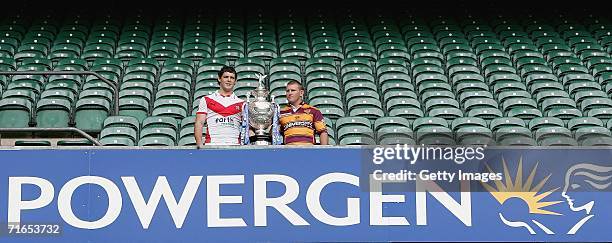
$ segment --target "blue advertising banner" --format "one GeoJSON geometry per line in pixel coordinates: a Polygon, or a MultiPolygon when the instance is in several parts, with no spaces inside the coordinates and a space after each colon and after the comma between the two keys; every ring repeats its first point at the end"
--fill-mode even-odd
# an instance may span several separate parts
{"type": "Polygon", "coordinates": [[[612,217],[612,154],[610,148],[547,148],[538,149],[464,148],[386,147],[286,148],[273,147],[266,149],[240,149],[172,150],[152,149],[130,150],[101,149],[83,150],[1,150],[0,191],[0,242],[176,242],[209,241],[239,242],[250,241],[492,241],[612,241],[609,224],[612,217]]]}

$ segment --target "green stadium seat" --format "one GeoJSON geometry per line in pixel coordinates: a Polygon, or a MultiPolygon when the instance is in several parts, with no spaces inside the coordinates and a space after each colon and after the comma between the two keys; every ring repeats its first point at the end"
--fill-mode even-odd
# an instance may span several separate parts
{"type": "Polygon", "coordinates": [[[580,117],[584,115],[583,114],[580,110],[573,108],[564,108],[562,109],[552,109],[543,114],[545,115],[543,116],[556,117],[565,120],[569,120],[576,117],[580,117]]]}
{"type": "Polygon", "coordinates": [[[125,137],[108,137],[104,138],[99,140],[99,141],[102,145],[107,146],[133,146],[135,145],[133,141],[129,138],[125,137]]]}
{"type": "Polygon", "coordinates": [[[513,109],[509,110],[506,114],[506,116],[513,117],[517,117],[526,120],[530,120],[537,117],[542,117],[543,115],[541,111],[537,109],[533,108],[516,108],[518,109],[513,109]]]}
{"type": "MultiPolygon", "coordinates": [[[[94,43],[92,44],[87,44],[84,48],[81,57],[85,59],[86,60],[93,60],[99,58],[112,58],[114,52],[114,48],[112,45],[104,43],[94,43]]],[[[113,40],[105,40],[105,42],[109,42],[113,40]]],[[[98,41],[102,41],[104,40],[100,40],[98,41]]]]}
{"type": "Polygon", "coordinates": [[[564,121],[558,118],[554,117],[538,117],[529,121],[528,126],[532,131],[536,131],[538,129],[545,127],[564,127],[565,125],[564,121]]]}
{"type": "Polygon", "coordinates": [[[328,117],[331,119],[336,119],[347,116],[346,115],[346,114],[342,108],[334,107],[325,107],[315,106],[319,108],[324,117],[328,117]]]}
{"type": "Polygon", "coordinates": [[[463,112],[459,108],[451,107],[445,107],[443,108],[436,108],[432,109],[426,113],[427,116],[434,117],[440,117],[448,120],[452,120],[464,116],[463,112]]]}
{"type": "Polygon", "coordinates": [[[236,59],[245,57],[245,52],[244,41],[242,38],[243,34],[241,30],[236,31],[232,34],[230,30],[224,30],[216,34],[216,42],[213,49],[214,56],[218,58],[236,59]]]}
{"type": "Polygon", "coordinates": [[[147,49],[145,45],[139,43],[147,43],[146,39],[135,37],[137,38],[132,38],[128,40],[126,39],[120,39],[114,57],[123,60],[130,60],[136,58],[145,58],[146,56],[147,49]]]}
{"type": "Polygon", "coordinates": [[[549,138],[542,139],[539,143],[539,145],[544,146],[575,146],[579,145],[577,141],[570,137],[547,137],[549,138]]]}
{"type": "Polygon", "coordinates": [[[135,118],[141,121],[145,119],[148,115],[149,111],[149,103],[146,99],[134,97],[123,97],[119,99],[119,115],[124,116],[130,116],[135,118]]]}
{"type": "MultiPolygon", "coordinates": [[[[525,90],[509,90],[507,91],[502,91],[497,94],[497,99],[500,103],[504,104],[504,102],[510,99],[522,98],[526,98],[525,99],[519,100],[517,101],[519,102],[507,102],[511,104],[513,103],[520,104],[523,102],[527,101],[526,99],[530,99],[531,98],[531,94],[525,90]]],[[[530,100],[529,103],[531,103],[530,100]]]]}
{"type": "Polygon", "coordinates": [[[390,91],[414,91],[415,89],[408,74],[391,74],[387,73],[380,76],[378,81],[381,87],[381,91],[384,93],[390,91]]]}
{"type": "Polygon", "coordinates": [[[44,90],[62,90],[69,91],[72,93],[71,97],[76,96],[79,91],[80,86],[82,82],[81,77],[74,75],[62,75],[60,76],[50,76],[48,82],[44,85],[44,90]]]}
{"type": "Polygon", "coordinates": [[[452,132],[449,128],[440,126],[436,127],[432,126],[426,127],[421,127],[416,130],[415,134],[416,142],[417,144],[432,145],[445,145],[449,146],[457,144],[453,138],[452,132]]]}
{"type": "Polygon", "coordinates": [[[303,59],[311,58],[310,49],[308,45],[308,40],[304,37],[297,37],[293,38],[290,37],[286,38],[280,38],[280,47],[279,49],[280,53],[280,57],[298,58],[303,59]]]}
{"type": "Polygon", "coordinates": [[[476,108],[470,109],[466,115],[468,117],[478,117],[486,120],[490,120],[498,118],[503,117],[503,115],[501,111],[497,108],[487,107],[483,107],[485,108],[476,108]]]}
{"type": "Polygon", "coordinates": [[[383,128],[388,127],[406,127],[410,128],[411,126],[410,121],[407,119],[400,117],[380,117],[374,121],[374,129],[377,131],[383,128]]]}
{"type": "Polygon", "coordinates": [[[345,48],[345,56],[347,59],[350,58],[360,57],[361,58],[368,58],[374,60],[376,60],[378,57],[374,48],[371,43],[366,43],[360,42],[362,43],[351,43],[346,45],[345,48]]]}
{"type": "Polygon", "coordinates": [[[449,127],[449,123],[445,119],[437,117],[421,117],[416,119],[415,119],[412,124],[412,128],[416,131],[422,128],[429,127],[444,127],[448,128],[449,127]]]}
{"type": "Polygon", "coordinates": [[[419,83],[417,88],[418,90],[420,95],[421,95],[426,92],[431,91],[451,91],[452,87],[447,83],[445,82],[429,81],[419,83]]]}
{"type": "Polygon", "coordinates": [[[490,108],[497,109],[498,109],[498,105],[497,101],[491,98],[479,97],[470,97],[470,98],[464,101],[463,105],[464,111],[465,109],[468,113],[474,109],[490,108]]]}
{"type": "MultiPolygon", "coordinates": [[[[17,69],[16,61],[12,58],[12,54],[11,57],[0,57],[0,70],[5,71],[13,71],[17,69]]],[[[3,39],[0,39],[0,54],[2,51],[2,47],[3,45],[1,44],[3,39]]]]}
{"type": "Polygon", "coordinates": [[[196,144],[195,137],[191,136],[187,136],[185,137],[184,137],[179,140],[177,145],[180,146],[195,146],[196,144]]]}
{"type": "Polygon", "coordinates": [[[112,138],[113,139],[121,139],[125,138],[129,139],[134,143],[136,142],[138,137],[138,133],[136,129],[129,127],[106,127],[101,130],[100,135],[100,139],[104,139],[107,140],[112,138]]]}
{"type": "Polygon", "coordinates": [[[366,58],[358,57],[353,57],[351,58],[347,58],[341,61],[341,72],[344,77],[345,74],[356,73],[363,73],[363,72],[371,74],[373,73],[373,68],[371,64],[372,64],[370,59],[366,58]]]}
{"type": "MultiPolygon", "coordinates": [[[[346,93],[347,93],[354,90],[357,91],[366,91],[371,90],[375,91],[377,90],[377,86],[376,85],[373,81],[373,77],[371,76],[362,76],[360,77],[365,79],[353,79],[347,80],[344,83],[344,89],[346,93]]],[[[356,75],[357,78],[361,75],[356,75]]],[[[346,75],[348,76],[346,77],[350,76],[352,75],[346,75]]]]}
{"type": "MultiPolygon", "coordinates": [[[[42,87],[43,83],[41,81],[33,79],[22,79],[20,80],[16,80],[9,82],[7,86],[7,90],[16,90],[31,91],[35,93],[36,94],[40,94],[42,91],[42,87]]],[[[14,76],[18,76],[20,75],[16,75],[14,76]]],[[[28,76],[30,75],[25,75],[28,76]]]]}
{"type": "Polygon", "coordinates": [[[140,127],[140,123],[138,119],[134,117],[130,116],[122,116],[116,115],[118,116],[110,116],[105,119],[103,123],[103,127],[105,128],[114,127],[127,127],[132,128],[138,131],[140,127]]]}
{"type": "Polygon", "coordinates": [[[365,117],[371,120],[375,120],[376,119],[384,116],[384,113],[382,109],[377,107],[355,107],[349,110],[349,116],[354,116],[365,117]]]}
{"type": "Polygon", "coordinates": [[[65,99],[43,98],[38,101],[36,111],[36,127],[49,128],[58,128],[69,127],[70,120],[71,106],[71,102],[65,99]]]}
{"type": "Polygon", "coordinates": [[[605,127],[604,123],[599,119],[594,117],[575,117],[577,118],[573,118],[567,122],[567,126],[571,131],[575,131],[575,130],[580,128],[597,127],[605,127]]]}
{"type": "Polygon", "coordinates": [[[601,137],[597,136],[599,137],[594,137],[586,138],[579,143],[580,145],[585,146],[612,146],[612,138],[610,137],[601,137]]]}
{"type": "Polygon", "coordinates": [[[489,85],[493,86],[501,83],[502,85],[505,84],[509,83],[510,84],[521,83],[521,79],[518,75],[511,73],[506,73],[504,74],[499,74],[485,75],[489,78],[487,80],[489,84],[489,85]]]}
{"type": "Polygon", "coordinates": [[[102,128],[103,122],[109,115],[111,107],[110,102],[104,99],[96,98],[84,98],[80,99],[76,102],[74,118],[76,127],[86,132],[99,132],[102,128]]]}
{"type": "Polygon", "coordinates": [[[65,89],[56,89],[52,90],[47,90],[43,91],[40,95],[40,99],[46,99],[44,98],[51,99],[59,99],[66,100],[70,104],[75,101],[76,97],[75,97],[74,93],[71,92],[71,90],[65,89]]]}
{"type": "MultiPolygon", "coordinates": [[[[429,92],[425,92],[421,97],[424,104],[425,111],[428,112],[432,110],[432,109],[441,108],[460,108],[459,104],[454,98],[450,97],[451,98],[440,96],[444,98],[433,98],[427,97],[427,93],[429,92]],[[425,100],[429,98],[431,99],[427,100],[425,100]]],[[[437,94],[441,94],[444,92],[442,91],[435,91],[432,93],[437,94]]]]}
{"type": "Polygon", "coordinates": [[[159,99],[154,102],[154,107],[152,111],[152,116],[164,116],[173,117],[177,119],[181,119],[188,116],[188,105],[187,101],[182,98],[176,99],[162,98],[164,99],[159,99]]]}
{"type": "Polygon", "coordinates": [[[390,91],[384,94],[384,99],[388,110],[399,107],[412,107],[420,109],[422,103],[417,100],[417,96],[414,92],[408,91],[390,91]]]}
{"type": "Polygon", "coordinates": [[[193,127],[195,123],[196,116],[188,116],[190,117],[186,117],[181,120],[180,124],[179,124],[181,129],[188,128],[193,128],[193,127]]]}
{"type": "Polygon", "coordinates": [[[534,139],[535,137],[536,141],[540,142],[544,139],[549,138],[553,138],[564,137],[573,138],[573,135],[570,130],[564,127],[558,126],[544,126],[546,127],[541,127],[535,130],[532,130],[534,134],[534,139]]]}
{"type": "MultiPolygon", "coordinates": [[[[348,145],[348,143],[344,143],[345,139],[350,138],[354,138],[363,139],[367,138],[373,142],[368,144],[375,144],[375,140],[374,139],[375,135],[373,130],[369,127],[358,125],[345,125],[340,128],[337,129],[338,133],[338,139],[340,140],[340,144],[343,145],[348,145]]],[[[352,139],[348,141],[350,141],[354,142],[359,140],[352,140],[352,139]]]]}
{"type": "Polygon", "coordinates": [[[78,99],[92,98],[103,99],[109,102],[113,102],[113,93],[110,91],[104,89],[102,90],[93,89],[89,89],[87,90],[82,90],[79,95],[78,99]]]}
{"type": "Polygon", "coordinates": [[[364,137],[352,136],[350,137],[346,137],[339,140],[341,141],[337,144],[340,145],[375,145],[376,143],[374,139],[370,137],[364,137]]]}
{"type": "Polygon", "coordinates": [[[163,43],[157,43],[153,44],[149,47],[149,51],[148,56],[150,58],[160,59],[179,58],[179,50],[178,43],[165,43],[161,42],[163,43]]]}
{"type": "Polygon", "coordinates": [[[172,128],[173,130],[177,130],[179,125],[177,119],[171,117],[159,116],[151,116],[146,118],[142,121],[141,128],[157,127],[168,128],[172,128]]]}
{"type": "MultiPolygon", "coordinates": [[[[194,135],[194,127],[193,123],[190,125],[181,127],[181,128],[179,131],[179,137],[178,135],[179,140],[184,138],[187,137],[193,137],[194,135]]],[[[191,119],[195,119],[195,117],[188,117],[191,119]]],[[[207,132],[203,131],[203,135],[204,134],[207,132]]]]}
{"type": "Polygon", "coordinates": [[[612,116],[609,114],[612,114],[612,108],[611,108],[605,107],[607,108],[596,108],[592,109],[587,112],[587,116],[595,117],[601,119],[603,122],[604,120],[606,121],[612,118],[612,116]]]}
{"type": "MultiPolygon", "coordinates": [[[[168,74],[181,74],[192,75],[194,71],[195,63],[191,59],[183,58],[171,58],[173,59],[168,59],[164,61],[163,66],[161,70],[161,75],[168,74]]],[[[188,79],[191,80],[191,78],[188,79]]]]}
{"type": "MultiPolygon", "coordinates": [[[[301,65],[298,59],[292,58],[277,58],[271,60],[270,65],[270,76],[269,80],[271,85],[276,81],[282,81],[286,82],[289,80],[295,80],[300,81],[302,80],[301,75],[301,65]]],[[[273,91],[275,89],[269,88],[273,91]]]]}
{"type": "Polygon", "coordinates": [[[31,90],[13,89],[8,89],[2,94],[2,98],[22,98],[34,103],[36,99],[37,95],[36,93],[31,90]]]}
{"type": "Polygon", "coordinates": [[[313,40],[312,50],[313,54],[312,57],[315,58],[327,58],[344,59],[345,57],[342,51],[342,47],[336,42],[325,42],[317,43],[313,40]]]}
{"type": "MultiPolygon", "coordinates": [[[[389,43],[382,42],[379,44],[377,44],[377,54],[379,58],[400,58],[409,59],[408,49],[405,47],[404,43],[389,43]]],[[[388,39],[386,40],[390,41],[392,40],[388,39]]]]}
{"type": "Polygon", "coordinates": [[[513,117],[501,117],[491,120],[489,123],[489,128],[494,132],[498,129],[504,127],[526,127],[526,125],[525,121],[519,118],[513,117]]]}
{"type": "Polygon", "coordinates": [[[414,137],[413,131],[409,127],[398,125],[389,125],[384,127],[377,129],[376,131],[376,137],[379,142],[382,140],[392,138],[408,138],[413,139],[414,137]]]}
{"type": "Polygon", "coordinates": [[[578,128],[574,131],[574,138],[580,143],[585,139],[596,137],[611,137],[611,134],[610,130],[606,128],[601,126],[597,127],[598,126],[593,126],[591,127],[584,127],[578,128]]]}
{"type": "Polygon", "coordinates": [[[335,125],[337,131],[344,126],[353,126],[357,125],[358,126],[362,126],[371,128],[372,124],[370,120],[366,118],[362,117],[342,117],[338,119],[337,118],[335,125]]]}
{"type": "Polygon", "coordinates": [[[459,106],[456,100],[454,100],[455,96],[453,92],[452,91],[444,90],[437,90],[435,91],[427,91],[423,92],[421,96],[421,101],[426,104],[425,105],[426,109],[428,108],[432,108],[437,105],[446,106],[458,107],[459,106]]]}
{"type": "Polygon", "coordinates": [[[498,128],[493,132],[494,138],[495,136],[496,141],[500,142],[501,141],[511,137],[522,137],[531,138],[533,137],[533,133],[529,129],[525,127],[515,126],[503,126],[498,128]]]}
{"type": "Polygon", "coordinates": [[[499,143],[496,143],[501,146],[536,146],[537,142],[532,138],[522,137],[510,137],[497,142],[499,143]]]}
{"type": "Polygon", "coordinates": [[[31,58],[43,58],[47,56],[49,50],[46,46],[38,44],[23,44],[18,48],[16,53],[14,55],[15,60],[20,61],[24,59],[31,58]]]}
{"type": "Polygon", "coordinates": [[[377,144],[382,145],[401,145],[405,144],[410,145],[416,145],[416,141],[414,139],[406,137],[385,137],[387,138],[380,139],[377,144]]]}
{"type": "Polygon", "coordinates": [[[612,100],[608,98],[590,98],[583,100],[580,104],[580,108],[581,108],[583,112],[588,113],[591,109],[604,108],[608,108],[612,107],[612,100]]]}
{"type": "Polygon", "coordinates": [[[94,143],[91,141],[85,139],[83,140],[58,140],[56,144],[58,145],[56,146],[77,146],[81,147],[88,146],[94,146],[94,143]]]}
{"type": "Polygon", "coordinates": [[[18,140],[13,144],[16,146],[51,146],[51,142],[46,140],[18,140]]]}
{"type": "Polygon", "coordinates": [[[480,127],[484,127],[488,128],[487,122],[484,119],[476,117],[462,117],[452,120],[451,125],[452,126],[450,126],[453,132],[457,132],[457,130],[466,126],[471,127],[475,127],[473,126],[480,127]]]}
{"type": "Polygon", "coordinates": [[[125,69],[126,74],[151,74],[155,75],[159,69],[159,65],[160,66],[158,61],[152,58],[134,58],[129,61],[125,69]]]}
{"type": "Polygon", "coordinates": [[[31,119],[31,112],[33,108],[32,102],[26,99],[22,98],[4,98],[0,100],[0,127],[5,128],[23,128],[28,127],[31,119]]]}
{"type": "Polygon", "coordinates": [[[391,108],[388,112],[388,116],[397,117],[401,117],[410,120],[415,120],[413,119],[421,118],[425,116],[423,112],[420,108],[410,107],[393,107],[395,108],[391,108]]]}
{"type": "Polygon", "coordinates": [[[144,127],[140,132],[140,139],[141,141],[146,138],[166,138],[171,139],[172,143],[176,143],[177,137],[177,133],[175,129],[167,127],[154,127],[148,126],[150,127],[144,127]]]}
{"type": "Polygon", "coordinates": [[[600,90],[588,90],[583,91],[579,91],[574,93],[573,97],[576,102],[576,103],[580,103],[586,99],[589,98],[603,98],[607,97],[607,95],[604,91],[600,90]]]}

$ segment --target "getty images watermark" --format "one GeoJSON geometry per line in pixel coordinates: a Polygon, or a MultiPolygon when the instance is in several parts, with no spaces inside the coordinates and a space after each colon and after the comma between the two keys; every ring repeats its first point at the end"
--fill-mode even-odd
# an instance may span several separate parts
{"type": "Polygon", "coordinates": [[[369,147],[364,150],[362,162],[362,181],[368,185],[361,185],[371,191],[382,190],[381,184],[386,184],[385,191],[405,191],[418,190],[414,183],[421,182],[434,182],[444,191],[454,191],[461,190],[459,182],[479,182],[486,183],[490,181],[498,181],[503,179],[501,172],[493,172],[487,171],[483,163],[487,157],[485,151],[486,146],[440,146],[397,144],[398,145],[379,146],[369,147]]]}
{"type": "Polygon", "coordinates": [[[415,164],[417,160],[451,160],[458,164],[462,164],[467,160],[484,160],[484,146],[470,147],[443,147],[437,146],[437,147],[421,145],[417,146],[405,144],[402,145],[398,144],[394,146],[375,147],[372,152],[372,163],[379,165],[383,163],[386,160],[402,160],[407,161],[411,164],[415,164]]]}

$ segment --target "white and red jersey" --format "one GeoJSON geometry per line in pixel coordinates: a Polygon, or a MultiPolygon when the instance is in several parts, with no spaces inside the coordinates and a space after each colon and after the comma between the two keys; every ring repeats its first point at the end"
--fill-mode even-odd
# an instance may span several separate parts
{"type": "Polygon", "coordinates": [[[197,114],[206,114],[206,129],[205,144],[222,145],[240,145],[240,131],[242,120],[242,106],[245,101],[232,94],[229,96],[223,96],[218,91],[214,93],[203,97],[200,102],[197,114]]]}

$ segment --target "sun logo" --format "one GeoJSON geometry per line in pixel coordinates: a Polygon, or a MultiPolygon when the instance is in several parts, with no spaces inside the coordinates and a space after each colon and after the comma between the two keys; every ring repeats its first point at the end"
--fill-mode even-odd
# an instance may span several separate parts
{"type": "MultiPolygon", "coordinates": [[[[496,180],[494,181],[495,187],[483,182],[482,184],[500,204],[511,198],[518,198],[523,200],[528,206],[530,215],[531,214],[562,215],[562,214],[544,209],[546,207],[560,203],[563,201],[543,201],[544,199],[555,191],[559,189],[558,187],[539,194],[538,193],[542,188],[551,175],[550,174],[534,186],[532,186],[538,165],[538,163],[533,167],[526,181],[523,181],[522,158],[521,158],[518,165],[514,180],[511,177],[505,159],[502,158],[504,174],[504,182],[496,180]]],[[[494,173],[488,164],[484,164],[490,173],[494,173]]]]}

